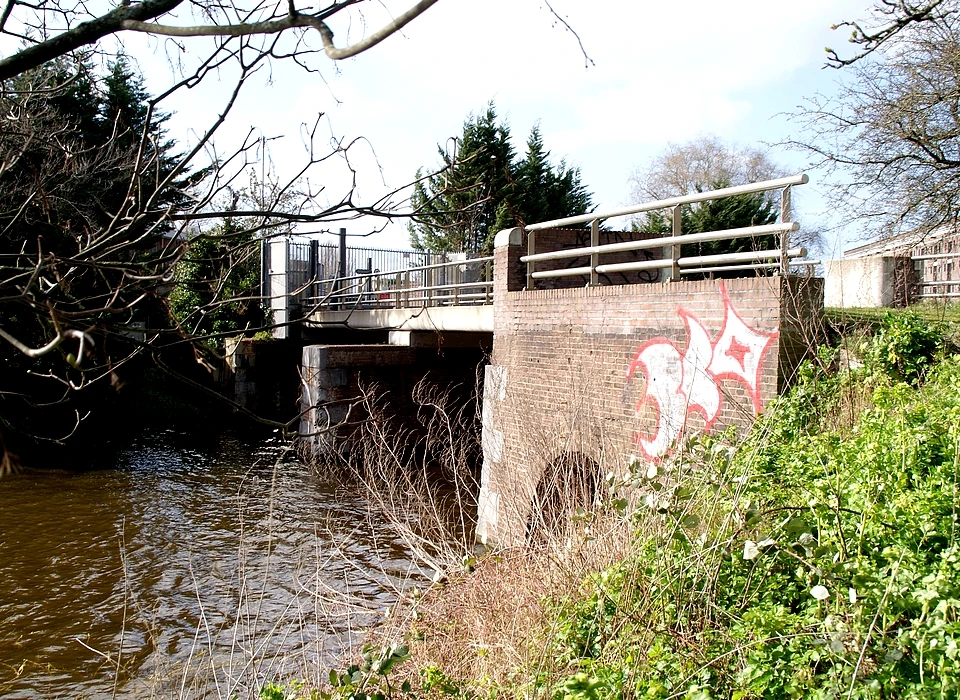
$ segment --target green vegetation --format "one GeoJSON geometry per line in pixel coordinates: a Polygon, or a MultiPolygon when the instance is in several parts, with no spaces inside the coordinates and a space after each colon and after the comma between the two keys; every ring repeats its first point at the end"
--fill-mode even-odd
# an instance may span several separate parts
{"type": "MultiPolygon", "coordinates": [[[[778,214],[771,199],[762,193],[740,195],[718,200],[711,200],[693,205],[685,205],[680,207],[682,233],[687,234],[743,228],[774,223],[778,214]]],[[[749,237],[720,241],[712,241],[681,245],[681,256],[715,255],[777,248],[779,244],[777,236],[766,235],[753,238],[749,237]]],[[[672,223],[669,214],[661,212],[646,213],[643,219],[633,224],[635,230],[646,232],[666,234],[672,232],[672,223]]],[[[706,188],[698,184],[695,188],[696,192],[726,188],[731,186],[731,180],[723,178],[712,181],[706,188]]]]}
{"type": "Polygon", "coordinates": [[[217,344],[222,344],[222,335],[262,327],[265,319],[263,305],[260,298],[260,244],[254,245],[256,234],[240,226],[232,218],[227,218],[210,231],[195,236],[186,245],[183,259],[176,266],[174,276],[175,285],[168,296],[171,316],[186,334],[201,337],[213,334],[217,336],[217,344]]]}
{"type": "MultiPolygon", "coordinates": [[[[954,303],[945,304],[930,302],[926,302],[909,307],[911,315],[931,323],[942,323],[947,322],[953,324],[960,324],[960,304],[954,303]]],[[[879,323],[891,313],[888,309],[878,308],[826,308],[826,315],[829,320],[835,323],[843,323],[853,321],[865,321],[879,323]]]]}
{"type": "Polygon", "coordinates": [[[500,229],[586,213],[592,209],[592,197],[582,183],[579,169],[568,167],[563,160],[555,168],[551,163],[538,126],[534,126],[528,139],[525,158],[518,160],[510,142],[510,128],[505,122],[499,122],[492,101],[483,113],[468,118],[451,151],[438,146],[441,165],[435,174],[426,176],[419,170],[411,203],[416,216],[409,227],[412,245],[418,249],[442,252],[462,252],[485,255],[492,251],[494,236],[500,229]]]}
{"type": "Polygon", "coordinates": [[[801,368],[795,387],[772,406],[744,441],[732,433],[695,439],[658,465],[635,462],[620,476],[609,475],[609,493],[601,507],[575,517],[569,532],[541,551],[503,552],[479,562],[475,570],[415,601],[398,629],[410,642],[411,662],[396,669],[402,695],[426,696],[582,698],[948,698],[960,696],[960,539],[957,532],[958,477],[960,473],[960,361],[947,326],[926,324],[917,313],[884,314],[872,337],[848,342],[844,350],[824,348],[801,368]]]}

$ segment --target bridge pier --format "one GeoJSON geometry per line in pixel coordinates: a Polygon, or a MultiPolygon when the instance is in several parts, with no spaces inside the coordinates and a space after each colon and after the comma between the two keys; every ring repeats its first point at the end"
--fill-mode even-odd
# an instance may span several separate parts
{"type": "Polygon", "coordinates": [[[301,369],[302,385],[300,438],[314,455],[329,455],[349,448],[356,425],[367,416],[363,398],[366,392],[389,398],[390,419],[403,423],[417,412],[412,397],[416,383],[426,380],[465,397],[474,396],[477,367],[489,351],[486,334],[471,334],[473,339],[461,338],[459,347],[447,347],[446,343],[430,345],[422,338],[414,338],[412,344],[344,345],[308,345],[303,348],[301,369]]]}

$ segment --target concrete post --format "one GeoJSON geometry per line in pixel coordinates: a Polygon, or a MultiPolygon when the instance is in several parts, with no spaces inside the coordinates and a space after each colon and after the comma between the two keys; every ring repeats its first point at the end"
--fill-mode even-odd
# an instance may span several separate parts
{"type": "Polygon", "coordinates": [[[269,259],[270,268],[269,273],[269,307],[272,316],[273,330],[273,336],[278,339],[284,339],[288,337],[289,330],[287,325],[290,320],[289,309],[288,269],[289,261],[288,240],[284,237],[279,237],[269,241],[270,250],[269,259]]]}

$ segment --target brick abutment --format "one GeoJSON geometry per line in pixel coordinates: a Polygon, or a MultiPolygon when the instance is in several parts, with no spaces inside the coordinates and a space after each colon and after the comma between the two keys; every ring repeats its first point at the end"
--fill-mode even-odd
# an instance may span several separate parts
{"type": "MultiPolygon", "coordinates": [[[[488,337],[471,350],[444,348],[443,332],[437,331],[435,347],[375,345],[309,345],[304,348],[301,372],[303,388],[301,433],[314,450],[328,450],[349,436],[347,410],[364,385],[375,385],[395,397],[400,413],[413,383],[430,373],[435,381],[459,381],[484,364],[481,419],[483,452],[477,534],[483,541],[510,544],[525,540],[533,511],[548,495],[547,481],[571,485],[574,472],[595,485],[602,473],[622,474],[634,459],[657,463],[687,436],[730,429],[745,433],[764,409],[789,384],[801,360],[823,335],[823,280],[808,277],[776,276],[667,281],[659,273],[636,279],[603,278],[595,287],[576,277],[547,281],[546,288],[526,289],[526,267],[519,259],[529,251],[520,229],[498,234],[495,250],[492,353],[488,337]]],[[[541,244],[554,246],[563,241],[563,231],[540,233],[541,244]]],[[[573,231],[569,248],[579,245],[573,231]]],[[[461,332],[458,344],[470,335],[461,332]]]]}

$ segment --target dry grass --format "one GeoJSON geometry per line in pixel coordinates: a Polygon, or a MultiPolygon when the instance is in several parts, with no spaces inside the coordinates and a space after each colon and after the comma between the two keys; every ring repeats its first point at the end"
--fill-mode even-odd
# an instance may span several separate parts
{"type": "Polygon", "coordinates": [[[442,579],[463,568],[466,560],[474,554],[474,533],[479,487],[480,433],[475,402],[456,402],[451,392],[422,380],[413,391],[413,415],[398,416],[396,408],[387,403],[374,386],[364,393],[362,412],[369,418],[356,427],[350,439],[350,449],[319,456],[315,465],[317,469],[356,486],[375,512],[377,520],[384,521],[407,548],[411,557],[435,579],[442,579]]]}
{"type": "Polygon", "coordinates": [[[564,528],[554,530],[552,537],[538,539],[537,544],[490,551],[478,556],[474,569],[459,572],[440,584],[433,585],[422,595],[406,595],[399,602],[391,619],[377,630],[377,637],[384,643],[408,641],[413,661],[400,673],[413,673],[417,669],[436,667],[453,679],[469,679],[492,688],[503,688],[516,684],[518,672],[526,675],[544,663],[543,653],[544,643],[551,635],[552,616],[544,606],[545,601],[559,599],[580,588],[588,576],[602,571],[628,555],[631,539],[630,530],[619,516],[596,516],[576,522],[568,518],[564,528]]]}

